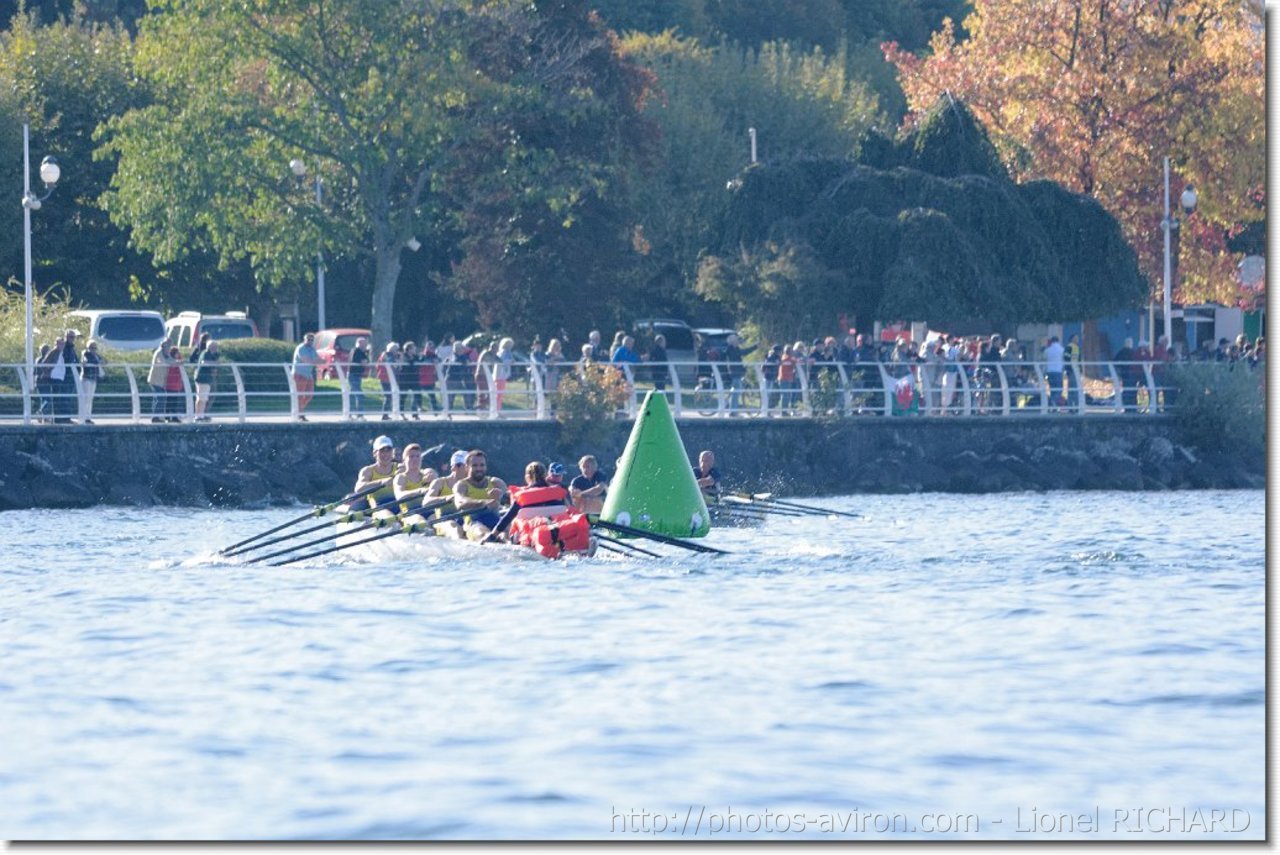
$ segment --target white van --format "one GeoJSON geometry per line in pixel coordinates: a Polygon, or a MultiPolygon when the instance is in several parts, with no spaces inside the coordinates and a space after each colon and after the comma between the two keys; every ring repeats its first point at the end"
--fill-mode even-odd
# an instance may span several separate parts
{"type": "Polygon", "coordinates": [[[165,322],[165,330],[170,344],[186,348],[198,341],[202,333],[209,332],[212,339],[219,340],[260,337],[254,321],[243,312],[228,312],[222,315],[212,315],[191,311],[185,311],[165,322]]]}
{"type": "Polygon", "coordinates": [[[73,327],[81,327],[83,323],[88,338],[97,339],[103,348],[124,351],[153,351],[165,341],[166,333],[163,316],[159,312],[143,310],[77,310],[69,313],[73,327]]]}

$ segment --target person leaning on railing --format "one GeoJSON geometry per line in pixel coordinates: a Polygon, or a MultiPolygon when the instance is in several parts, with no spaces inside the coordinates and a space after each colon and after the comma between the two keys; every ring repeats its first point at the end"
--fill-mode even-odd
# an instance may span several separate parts
{"type": "Polygon", "coordinates": [[[368,343],[366,337],[358,337],[351,352],[349,363],[345,366],[347,371],[349,402],[349,411],[352,418],[363,420],[363,383],[368,371],[370,361],[368,343]]]}

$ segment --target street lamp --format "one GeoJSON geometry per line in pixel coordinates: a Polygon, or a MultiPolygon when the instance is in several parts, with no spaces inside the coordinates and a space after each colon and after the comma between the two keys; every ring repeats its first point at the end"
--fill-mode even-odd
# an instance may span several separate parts
{"type": "MultiPolygon", "coordinates": [[[[1169,345],[1172,346],[1172,311],[1171,302],[1172,283],[1171,230],[1179,228],[1179,221],[1171,217],[1170,208],[1170,193],[1169,158],[1165,157],[1163,162],[1164,168],[1164,217],[1161,222],[1164,239],[1164,262],[1163,307],[1164,334],[1169,345]]],[[[1180,203],[1186,216],[1190,216],[1195,210],[1198,200],[1198,195],[1193,186],[1189,184],[1180,196],[1180,203]]]]}
{"type": "MultiPolygon", "coordinates": [[[[326,329],[324,263],[322,250],[318,249],[316,265],[318,330],[326,329]]],[[[300,181],[305,178],[307,167],[303,161],[295,158],[290,160],[289,167],[291,171],[300,181]]],[[[315,194],[317,206],[322,206],[322,183],[321,178],[318,173],[315,180],[315,194]]]]}
{"type": "Polygon", "coordinates": [[[43,157],[38,173],[47,191],[37,198],[30,190],[29,124],[23,124],[23,168],[24,189],[22,199],[24,225],[25,359],[29,381],[34,383],[32,254],[31,247],[31,211],[39,209],[43,201],[49,197],[60,177],[60,169],[55,159],[50,156],[43,157]]]}

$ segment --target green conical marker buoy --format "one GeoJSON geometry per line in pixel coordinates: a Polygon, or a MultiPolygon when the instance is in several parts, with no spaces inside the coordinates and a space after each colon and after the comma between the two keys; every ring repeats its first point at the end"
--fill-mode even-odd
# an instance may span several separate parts
{"type": "Polygon", "coordinates": [[[639,411],[617,471],[611,482],[601,516],[603,520],[674,537],[703,537],[710,531],[709,513],[664,394],[649,391],[639,411]]]}

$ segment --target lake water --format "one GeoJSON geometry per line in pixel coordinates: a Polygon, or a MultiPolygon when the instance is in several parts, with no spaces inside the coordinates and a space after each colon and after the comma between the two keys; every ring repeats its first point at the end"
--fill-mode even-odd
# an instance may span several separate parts
{"type": "Polygon", "coordinates": [[[340,553],[280,569],[213,559],[216,549],[297,515],[298,509],[261,512],[159,509],[0,513],[6,535],[0,620],[0,837],[14,839],[310,838],[883,839],[917,838],[1260,839],[1264,836],[1264,493],[1224,492],[873,496],[813,500],[864,518],[772,521],[762,529],[713,531],[712,541],[733,555],[559,562],[515,561],[499,550],[362,562],[340,553]]]}

